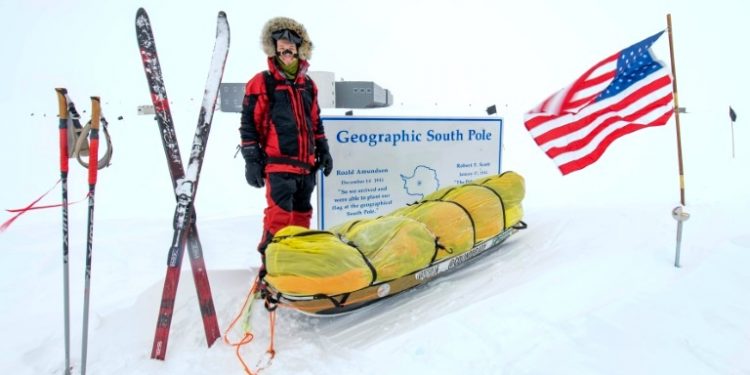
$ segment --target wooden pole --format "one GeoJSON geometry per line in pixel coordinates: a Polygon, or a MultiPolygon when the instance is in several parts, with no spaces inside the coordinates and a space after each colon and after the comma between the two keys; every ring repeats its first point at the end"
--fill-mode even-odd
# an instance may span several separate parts
{"type": "Polygon", "coordinates": [[[674,53],[673,37],[672,32],[671,14],[667,14],[668,31],[670,51],[670,58],[673,81],[673,88],[674,110],[676,125],[676,132],[678,160],[680,191],[680,199],[681,205],[672,210],[672,216],[677,222],[677,235],[676,240],[675,267],[679,268],[683,223],[691,216],[684,210],[685,202],[685,188],[681,138],[678,95],[677,86],[677,80],[674,53]]]}
{"type": "Polygon", "coordinates": [[[677,84],[677,79],[675,63],[674,52],[671,17],[671,14],[667,14],[668,34],[669,38],[670,56],[671,67],[673,80],[673,88],[674,110],[676,125],[676,135],[677,143],[678,161],[680,192],[680,201],[683,206],[685,206],[685,191],[684,172],[682,154],[680,119],[678,108],[679,108],[677,84]]]}

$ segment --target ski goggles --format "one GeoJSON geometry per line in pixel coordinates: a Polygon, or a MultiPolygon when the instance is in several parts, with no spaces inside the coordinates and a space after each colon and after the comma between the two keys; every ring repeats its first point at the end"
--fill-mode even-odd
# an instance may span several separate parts
{"type": "Polygon", "coordinates": [[[292,30],[286,29],[283,29],[275,31],[271,34],[273,41],[277,41],[281,39],[285,39],[297,45],[302,44],[302,39],[297,33],[292,30]]]}

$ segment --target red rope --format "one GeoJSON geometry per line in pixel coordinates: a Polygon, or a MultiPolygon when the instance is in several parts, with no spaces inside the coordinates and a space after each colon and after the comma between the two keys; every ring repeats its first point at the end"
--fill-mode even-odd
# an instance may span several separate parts
{"type": "MultiPolygon", "coordinates": [[[[56,204],[44,205],[25,208],[11,209],[6,209],[7,212],[13,213],[29,211],[34,210],[60,207],[64,204],[60,203],[56,204]]],[[[79,203],[87,199],[89,195],[87,192],[85,196],[80,199],[76,201],[67,203],[69,206],[72,205],[79,203]]]]}
{"type": "Polygon", "coordinates": [[[62,181],[59,178],[56,183],[45,193],[32,202],[27,206],[21,209],[7,210],[10,212],[16,212],[18,213],[5,222],[0,226],[0,233],[4,232],[15,220],[26,212],[32,209],[35,209],[34,205],[38,202],[53,190],[54,190],[57,185],[62,181]]]}
{"type": "MultiPolygon", "coordinates": [[[[22,215],[29,211],[41,209],[46,209],[51,208],[62,207],[63,203],[36,206],[37,201],[38,202],[52,191],[61,181],[59,178],[58,180],[52,188],[32,202],[28,206],[21,208],[10,209],[6,209],[6,211],[12,213],[17,213],[13,217],[9,219],[0,226],[0,233],[6,231],[15,220],[22,215]]],[[[90,196],[88,192],[84,197],[76,201],[67,203],[70,206],[79,203],[85,200],[90,196]]]]}

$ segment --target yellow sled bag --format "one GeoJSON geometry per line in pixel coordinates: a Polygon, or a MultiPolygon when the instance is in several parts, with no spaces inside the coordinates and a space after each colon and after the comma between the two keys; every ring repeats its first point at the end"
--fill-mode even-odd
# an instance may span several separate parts
{"type": "Polygon", "coordinates": [[[461,206],[453,202],[435,201],[422,201],[409,206],[403,207],[391,213],[390,216],[401,216],[413,219],[424,224],[427,228],[437,239],[439,246],[436,260],[440,260],[446,257],[462,253],[472,248],[476,242],[473,223],[468,211],[461,206]]]}
{"type": "Polygon", "coordinates": [[[297,226],[290,226],[282,229],[276,234],[266,250],[266,260],[267,274],[264,279],[280,292],[291,295],[315,295],[319,294],[334,295],[354,291],[370,285],[373,280],[373,273],[361,253],[355,248],[344,243],[335,235],[329,232],[310,230],[297,226]]]}
{"type": "Polygon", "coordinates": [[[525,182],[523,177],[515,172],[509,171],[501,174],[475,180],[471,183],[489,187],[495,191],[498,195],[502,197],[505,211],[505,228],[509,228],[517,223],[522,219],[523,215],[522,201],[525,196],[525,182]]]}
{"type": "Polygon", "coordinates": [[[504,228],[503,217],[503,207],[501,199],[491,188],[479,185],[465,184],[441,189],[425,197],[424,200],[428,201],[432,200],[453,202],[464,208],[468,212],[472,219],[477,243],[497,235],[504,228]]]}
{"type": "Polygon", "coordinates": [[[370,219],[351,221],[330,229],[333,233],[338,233],[341,238],[359,249],[374,267],[376,274],[376,282],[389,281],[421,269],[429,265],[435,257],[436,247],[435,238],[425,225],[417,221],[404,217],[385,216],[374,219],[370,219]]]}

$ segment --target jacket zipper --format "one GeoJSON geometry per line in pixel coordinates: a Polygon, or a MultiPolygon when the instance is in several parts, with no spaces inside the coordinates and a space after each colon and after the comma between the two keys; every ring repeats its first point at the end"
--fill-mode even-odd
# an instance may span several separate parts
{"type": "Polygon", "coordinates": [[[299,144],[300,142],[300,152],[298,155],[299,161],[306,163],[308,162],[307,156],[308,152],[308,138],[307,125],[304,116],[304,109],[301,104],[302,100],[301,95],[298,90],[296,80],[289,85],[292,95],[291,94],[292,103],[300,135],[299,144]]]}

